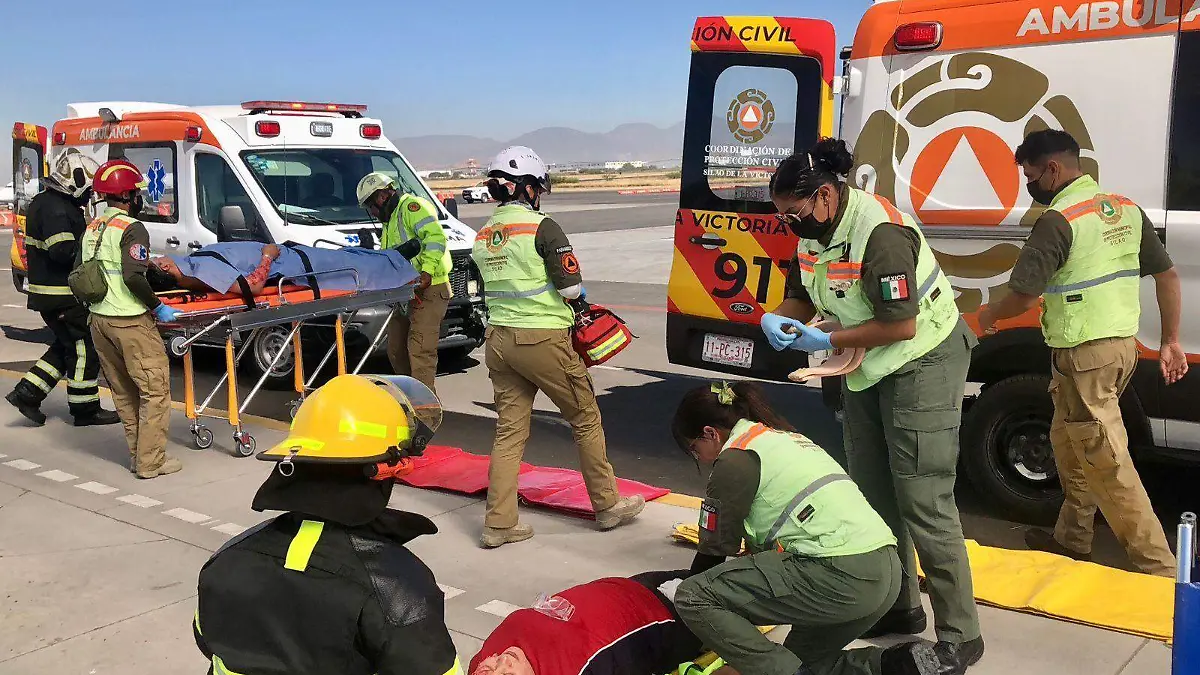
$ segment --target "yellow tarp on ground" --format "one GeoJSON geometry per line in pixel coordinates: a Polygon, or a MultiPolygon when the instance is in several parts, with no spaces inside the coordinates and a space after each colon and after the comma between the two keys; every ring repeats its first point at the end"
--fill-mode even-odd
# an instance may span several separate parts
{"type": "MultiPolygon", "coordinates": [[[[1174,583],[1171,579],[1114,569],[1091,563],[1080,562],[1048,553],[990,548],[968,539],[967,543],[976,600],[983,604],[1077,623],[1168,642],[1172,635],[1174,583]]],[[[677,524],[672,534],[673,539],[694,545],[698,543],[698,527],[692,524],[677,524]]]]}

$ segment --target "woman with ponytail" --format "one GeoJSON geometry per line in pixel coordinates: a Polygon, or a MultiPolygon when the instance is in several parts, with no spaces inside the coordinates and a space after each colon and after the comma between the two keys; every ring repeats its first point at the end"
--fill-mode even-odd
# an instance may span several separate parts
{"type": "Polygon", "coordinates": [[[984,649],[973,593],[971,573],[954,494],[962,402],[971,351],[977,341],[957,310],[954,293],[915,220],[882,197],[852,187],[842,180],[852,171],[853,157],[842,140],[823,139],[809,151],[784,159],[771,179],[770,190],[780,218],[799,239],[786,284],[784,302],[760,321],[769,343],[778,351],[788,348],[811,352],[839,348],[865,348],[862,364],[843,379],[844,435],[849,473],[897,538],[905,574],[897,603],[866,636],[921,633],[927,625],[918,587],[913,547],[927,575],[938,643],[935,647],[945,675],[959,675],[981,658],[984,649]],[[818,314],[837,321],[842,328],[830,334],[807,325],[818,314]]]}
{"type": "Polygon", "coordinates": [[[794,429],[768,405],[760,388],[750,381],[735,384],[717,383],[687,392],[675,413],[671,429],[678,446],[699,462],[714,465],[701,511],[699,549],[691,569],[693,576],[679,585],[674,598],[675,608],[689,630],[737,672],[793,675],[938,675],[938,660],[930,643],[914,641],[887,648],[873,647],[844,651],[844,647],[870,628],[891,608],[900,590],[901,568],[894,535],[834,459],[794,429]],[[791,630],[783,645],[776,645],[759,632],[756,625],[790,624],[791,630]],[[744,539],[748,555],[726,559],[739,554],[744,539]]]}

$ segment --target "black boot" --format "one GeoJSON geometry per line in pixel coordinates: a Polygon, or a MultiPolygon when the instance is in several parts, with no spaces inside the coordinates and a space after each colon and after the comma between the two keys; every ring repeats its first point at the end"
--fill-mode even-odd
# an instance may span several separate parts
{"type": "Polygon", "coordinates": [[[932,645],[924,640],[895,645],[884,650],[881,660],[881,675],[939,675],[939,662],[932,645]]]}
{"type": "Polygon", "coordinates": [[[113,411],[100,408],[92,412],[75,416],[74,421],[74,426],[78,427],[110,425],[120,423],[121,421],[117,413],[113,411]]]}
{"type": "Polygon", "coordinates": [[[917,635],[923,632],[927,626],[927,616],[922,606],[912,609],[898,610],[894,609],[885,614],[876,624],[860,637],[867,639],[896,634],[902,634],[917,635]]]}
{"type": "Polygon", "coordinates": [[[31,421],[37,426],[43,426],[46,421],[46,415],[40,411],[40,405],[29,400],[21,396],[17,390],[14,390],[4,397],[11,404],[25,417],[31,421]]]}
{"type": "Polygon", "coordinates": [[[973,640],[961,643],[938,642],[934,647],[934,651],[940,664],[940,668],[937,672],[938,675],[963,675],[968,667],[978,662],[984,653],[984,644],[982,636],[973,640]]]}
{"type": "Polygon", "coordinates": [[[1078,552],[1068,548],[1057,541],[1053,534],[1037,528],[1032,528],[1026,531],[1024,538],[1027,547],[1031,550],[1045,552],[1070,558],[1079,561],[1091,562],[1091,554],[1078,552]]]}

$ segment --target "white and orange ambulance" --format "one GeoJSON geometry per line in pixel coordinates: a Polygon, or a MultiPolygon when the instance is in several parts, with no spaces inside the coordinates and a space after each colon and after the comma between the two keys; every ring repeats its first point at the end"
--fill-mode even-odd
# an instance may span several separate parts
{"type": "MultiPolygon", "coordinates": [[[[1154,221],[1182,278],[1186,308],[1200,296],[1200,0],[998,0],[892,0],[875,2],[862,17],[851,47],[841,51],[841,73],[833,74],[833,27],[820,20],[729,17],[701,18],[694,29],[681,196],[669,293],[667,345],[671,362],[779,380],[804,356],[772,351],[757,329],[758,318],[782,299],[785,268],[796,242],[768,216],[773,210],[764,189],[772,162],[790,147],[804,149],[818,135],[830,134],[834,95],[841,95],[840,134],[856,152],[852,184],[887,197],[919,219],[972,327],[978,310],[1003,288],[1036,215],[1011,153],[1028,132],[1047,127],[1065,129],[1081,142],[1086,168],[1105,188],[1137,201],[1154,221]]],[[[1013,516],[1035,521],[1053,517],[1061,498],[1050,445],[1049,357],[1035,312],[1001,324],[998,335],[982,336],[968,376],[980,391],[968,401],[962,428],[962,468],[977,488],[1013,516]]],[[[1153,282],[1145,279],[1139,336],[1144,358],[1121,404],[1133,451],[1200,463],[1200,372],[1170,387],[1163,385],[1156,360],[1161,331],[1153,282]]],[[[1190,360],[1200,365],[1200,313],[1185,309],[1180,333],[1190,360]]]]}
{"type": "MultiPolygon", "coordinates": [[[[454,294],[442,328],[439,348],[464,354],[482,343],[486,323],[481,280],[469,256],[476,232],[458,220],[456,203],[440,201],[385,135],[380,120],[363,117],[366,106],[288,101],[254,101],[235,106],[195,107],[139,102],[78,103],[69,105],[67,118],[57,121],[49,131],[39,126],[18,124],[14,131],[14,176],[45,176],[45,165],[64,152],[80,152],[101,163],[119,157],[140,167],[149,185],[142,191],[145,205],[139,219],[148,227],[154,254],[185,254],[217,241],[245,240],[318,246],[357,246],[368,229],[378,243],[380,228],[356,202],[356,185],[365,174],[378,170],[395,178],[399,189],[425,198],[436,205],[454,262],[451,283],[454,294]]],[[[256,377],[268,368],[279,349],[287,348],[286,330],[260,332],[243,362],[256,377]]],[[[347,338],[367,344],[364,336],[374,335],[390,310],[361,311],[347,338]]],[[[272,372],[267,384],[291,387],[293,359],[286,355],[272,372]]],[[[14,259],[14,281],[21,287],[23,273],[14,259]]],[[[19,236],[14,239],[14,256],[18,256],[19,236]]],[[[37,192],[27,188],[26,198],[37,192]]]]}

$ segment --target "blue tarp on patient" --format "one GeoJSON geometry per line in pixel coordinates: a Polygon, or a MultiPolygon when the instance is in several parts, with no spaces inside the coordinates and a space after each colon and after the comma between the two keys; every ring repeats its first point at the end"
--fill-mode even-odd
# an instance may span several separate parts
{"type": "MultiPolygon", "coordinates": [[[[283,276],[292,277],[288,282],[308,287],[308,279],[304,276],[308,271],[298,250],[307,256],[314,272],[329,272],[351,268],[357,271],[357,290],[364,291],[394,289],[414,281],[418,276],[411,264],[396,251],[355,248],[334,249],[303,246],[280,246],[281,254],[273,263],[270,272],[270,279],[274,280],[283,276]]],[[[247,276],[255,270],[262,257],[263,244],[255,242],[228,242],[204,246],[199,252],[214,252],[226,260],[228,264],[217,257],[193,254],[188,256],[171,255],[183,274],[198,279],[217,292],[225,292],[237,282],[238,276],[247,276]]],[[[319,288],[333,290],[356,290],[355,276],[349,272],[334,272],[315,276],[319,288]]]]}

